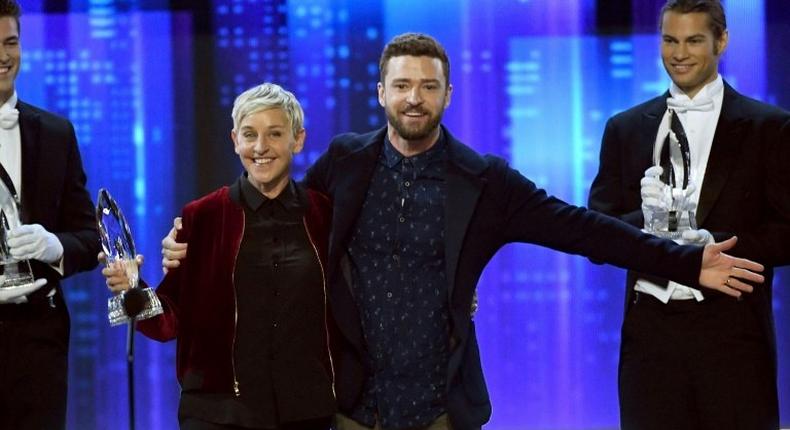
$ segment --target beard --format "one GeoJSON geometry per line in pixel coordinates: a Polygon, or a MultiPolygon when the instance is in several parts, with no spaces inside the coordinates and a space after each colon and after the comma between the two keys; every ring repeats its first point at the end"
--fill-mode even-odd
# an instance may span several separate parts
{"type": "Polygon", "coordinates": [[[423,113],[429,115],[428,120],[423,126],[410,126],[405,124],[398,115],[400,113],[392,109],[386,109],[386,114],[389,124],[393,127],[400,137],[406,140],[421,140],[431,135],[438,127],[442,119],[443,111],[435,115],[430,115],[430,113],[422,109],[419,108],[415,109],[407,109],[407,111],[423,113]]]}

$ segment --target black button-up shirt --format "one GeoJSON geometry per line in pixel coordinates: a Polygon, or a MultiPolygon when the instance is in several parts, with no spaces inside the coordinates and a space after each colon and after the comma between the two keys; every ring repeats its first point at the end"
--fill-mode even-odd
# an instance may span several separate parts
{"type": "Polygon", "coordinates": [[[198,417],[211,422],[247,427],[274,429],[279,427],[274,386],[269,361],[277,358],[277,350],[273,348],[283,315],[288,308],[311,298],[314,293],[322,288],[322,274],[317,257],[307,235],[303,221],[306,206],[298,197],[295,185],[292,181],[276,198],[270,199],[261,194],[248,180],[246,174],[238,178],[242,201],[238,203],[243,207],[245,215],[245,227],[234,271],[237,308],[237,319],[234,358],[235,369],[241,395],[237,398],[232,394],[182,393],[180,415],[198,417]]]}
{"type": "Polygon", "coordinates": [[[361,403],[352,414],[353,419],[372,426],[378,420],[385,429],[425,426],[445,411],[449,329],[448,291],[444,250],[444,215],[446,143],[443,136],[432,148],[425,152],[408,158],[399,153],[386,138],[349,246],[353,270],[353,292],[361,313],[363,329],[374,374],[367,382],[361,403]]]}

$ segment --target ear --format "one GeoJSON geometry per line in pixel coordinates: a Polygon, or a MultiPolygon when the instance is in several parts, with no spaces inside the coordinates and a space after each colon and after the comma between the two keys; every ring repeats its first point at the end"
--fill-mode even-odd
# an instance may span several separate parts
{"type": "Polygon", "coordinates": [[[236,154],[240,154],[239,144],[238,143],[237,134],[235,130],[231,130],[230,135],[232,141],[234,145],[234,151],[236,154]]]}
{"type": "Polygon", "coordinates": [[[377,86],[378,96],[378,100],[381,107],[386,107],[385,98],[384,84],[382,82],[378,82],[377,86]]]}
{"type": "Polygon", "coordinates": [[[727,47],[728,46],[729,34],[727,30],[725,30],[722,34],[722,36],[716,41],[717,49],[717,55],[721,56],[727,47]]]}
{"type": "Polygon", "coordinates": [[[446,92],[444,107],[445,109],[450,105],[453,89],[453,88],[452,84],[448,84],[448,86],[446,92]]]}
{"type": "Polygon", "coordinates": [[[306,137],[306,131],[303,127],[294,137],[294,143],[291,152],[295,154],[301,152],[303,148],[306,137]]]}

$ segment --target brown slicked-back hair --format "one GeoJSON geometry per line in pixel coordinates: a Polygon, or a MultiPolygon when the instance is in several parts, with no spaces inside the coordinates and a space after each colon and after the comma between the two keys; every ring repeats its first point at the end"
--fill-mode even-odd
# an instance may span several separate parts
{"type": "Polygon", "coordinates": [[[4,17],[9,16],[14,18],[16,22],[17,26],[17,30],[21,36],[20,18],[21,14],[21,9],[18,3],[14,0],[0,0],[0,17],[4,17]]]}
{"type": "Polygon", "coordinates": [[[682,14],[693,13],[703,13],[707,14],[709,27],[716,39],[719,40],[727,29],[726,18],[724,10],[720,0],[668,0],[666,4],[662,7],[659,17],[659,29],[661,29],[664,14],[669,11],[682,14]]]}
{"type": "Polygon", "coordinates": [[[394,57],[403,56],[424,56],[438,59],[442,62],[444,75],[446,81],[444,85],[449,86],[449,59],[442,45],[432,37],[426,34],[420,33],[404,33],[393,38],[385,47],[380,58],[379,66],[380,68],[380,79],[383,85],[387,71],[387,66],[390,59],[394,57]]]}

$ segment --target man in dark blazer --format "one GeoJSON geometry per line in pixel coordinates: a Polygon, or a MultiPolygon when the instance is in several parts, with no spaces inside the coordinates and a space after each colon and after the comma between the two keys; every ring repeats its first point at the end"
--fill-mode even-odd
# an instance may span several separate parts
{"type": "MultiPolygon", "coordinates": [[[[734,266],[759,270],[759,266],[721,254],[733,243],[716,244],[703,248],[677,246],[610,218],[568,204],[549,196],[499,158],[480,155],[454,138],[440,123],[444,110],[450,103],[449,61],[442,46],[427,34],[405,34],[394,38],[385,48],[380,61],[379,103],[385,108],[388,126],[366,134],[346,134],[335,137],[327,150],[309,170],[305,182],[334,198],[327,278],[335,333],[330,337],[339,410],[336,426],[340,430],[382,429],[477,430],[490,419],[491,407],[482,371],[472,314],[476,285],[483,269],[499,248],[510,242],[529,242],[571,253],[591,256],[616,265],[664,275],[682,282],[702,283],[733,296],[753,288],[735,279],[725,286],[729,274],[741,275],[745,282],[762,278],[734,266]]],[[[173,245],[172,236],[163,241],[166,267],[177,267],[170,259],[182,256],[184,248],[173,245]]]]}
{"type": "Polygon", "coordinates": [[[790,263],[790,113],[740,95],[718,76],[717,66],[728,40],[724,11],[718,0],[691,1],[671,0],[664,7],[661,14],[662,58],[673,85],[665,94],[610,118],[605,128],[601,150],[599,171],[592,185],[588,207],[619,218],[641,229],[644,223],[643,211],[661,210],[662,183],[655,178],[664,169],[654,167],[654,157],[669,131],[669,109],[678,116],[687,134],[691,157],[691,175],[697,189],[690,194],[691,208],[696,207],[697,230],[684,232],[682,242],[704,244],[738,235],[739,242],[730,252],[766,264],[765,285],[737,300],[710,290],[699,291],[634,272],[628,273],[626,311],[622,334],[619,386],[622,429],[725,429],[766,430],[779,428],[771,281],[774,267],[790,263]]]}
{"type": "Polygon", "coordinates": [[[91,200],[85,187],[86,180],[72,125],[65,119],[18,100],[14,82],[20,68],[19,5],[10,0],[0,0],[0,162],[3,181],[19,203],[21,225],[8,232],[7,243],[13,258],[30,261],[36,281],[31,288],[4,289],[0,295],[0,429],[65,429],[69,319],[59,281],[74,273],[95,267],[99,244],[91,200]]]}

